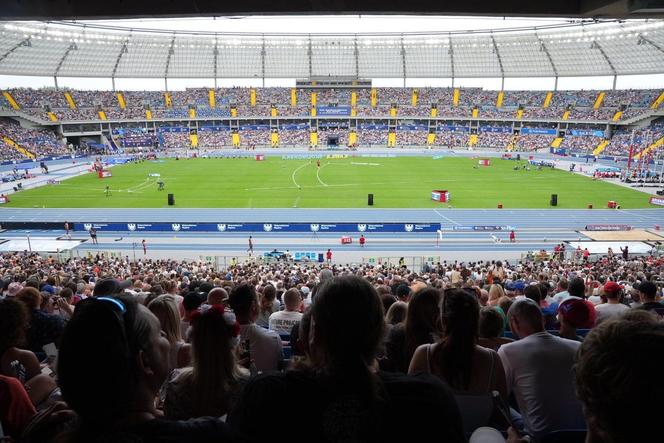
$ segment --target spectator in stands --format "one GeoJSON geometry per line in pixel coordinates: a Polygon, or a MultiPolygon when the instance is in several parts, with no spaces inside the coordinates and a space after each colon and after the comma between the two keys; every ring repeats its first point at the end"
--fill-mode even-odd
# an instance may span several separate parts
{"type": "Polygon", "coordinates": [[[9,439],[7,442],[20,441],[23,431],[35,415],[36,411],[23,385],[16,378],[0,375],[0,401],[0,422],[2,426],[2,436],[9,439]]]}
{"type": "Polygon", "coordinates": [[[597,314],[595,307],[592,303],[586,300],[574,298],[568,298],[561,303],[558,308],[558,319],[560,323],[560,337],[581,342],[583,338],[577,335],[577,329],[590,329],[595,325],[597,314]]]}
{"type": "Polygon", "coordinates": [[[638,290],[642,303],[639,307],[639,309],[644,309],[656,313],[660,318],[664,316],[664,305],[657,300],[657,296],[658,288],[652,281],[643,281],[635,288],[638,290]]]}
{"type": "Polygon", "coordinates": [[[495,351],[477,345],[477,335],[479,324],[479,304],[475,295],[460,289],[447,289],[444,294],[440,308],[443,330],[442,338],[438,342],[419,346],[414,353],[408,370],[409,374],[420,372],[431,373],[439,377],[452,387],[461,413],[466,433],[472,433],[476,428],[490,424],[493,408],[492,390],[498,391],[503,399],[507,399],[505,375],[500,359],[495,351]]]}
{"type": "Polygon", "coordinates": [[[591,331],[580,348],[575,369],[577,393],[583,405],[588,427],[587,442],[623,443],[657,440],[660,433],[661,414],[657,407],[639,407],[639,417],[636,422],[624,419],[624,411],[637,405],[647,405],[654,399],[664,396],[664,390],[661,384],[653,382],[653,374],[658,374],[664,364],[661,350],[664,346],[664,324],[654,319],[640,318],[638,321],[617,317],[603,323],[591,331]]]}
{"type": "Polygon", "coordinates": [[[181,326],[181,336],[188,342],[188,336],[191,318],[191,315],[195,313],[201,305],[206,297],[202,294],[196,291],[190,291],[186,293],[183,299],[182,306],[184,311],[184,315],[182,316],[180,324],[181,326]]]}
{"type": "Polygon", "coordinates": [[[280,310],[280,304],[276,297],[276,288],[272,285],[266,285],[263,289],[260,299],[260,312],[256,322],[256,324],[264,328],[269,328],[269,320],[271,315],[280,310]]]}
{"type": "Polygon", "coordinates": [[[29,312],[29,326],[27,332],[27,342],[28,348],[38,356],[45,356],[43,346],[53,343],[57,346],[64,327],[64,320],[60,316],[53,314],[48,314],[40,309],[42,297],[39,291],[32,287],[26,287],[17,293],[17,299],[24,303],[29,312]]]}
{"type": "Polygon", "coordinates": [[[273,331],[262,328],[254,323],[259,314],[259,306],[256,293],[254,287],[245,283],[233,288],[229,296],[229,305],[235,314],[240,325],[240,330],[241,340],[244,342],[248,340],[250,348],[250,354],[255,364],[257,370],[263,372],[272,371],[280,369],[283,358],[282,343],[278,334],[273,331]]]}
{"type": "Polygon", "coordinates": [[[487,306],[480,310],[479,329],[479,335],[478,344],[483,347],[497,351],[502,345],[513,342],[514,340],[503,336],[506,324],[505,317],[500,308],[487,306]]]}
{"type": "Polygon", "coordinates": [[[498,352],[505,370],[508,392],[514,392],[519,409],[523,417],[526,432],[536,438],[540,438],[555,430],[566,429],[581,429],[585,428],[581,406],[575,396],[572,371],[575,355],[579,346],[579,342],[556,337],[545,331],[542,312],[537,303],[529,299],[515,301],[507,314],[511,331],[521,340],[501,346],[498,352]]]}
{"type": "Polygon", "coordinates": [[[269,329],[276,332],[282,336],[288,336],[292,328],[301,320],[302,314],[299,310],[302,302],[302,299],[300,290],[296,288],[290,288],[283,296],[285,308],[283,311],[277,311],[270,315],[269,320],[269,329]]]}
{"type": "Polygon", "coordinates": [[[10,376],[19,379],[20,383],[25,383],[40,373],[41,370],[39,361],[33,352],[21,348],[25,343],[25,335],[28,327],[29,315],[28,308],[14,297],[8,297],[0,301],[0,375],[10,376]]]}
{"type": "Polygon", "coordinates": [[[402,301],[396,301],[391,304],[386,314],[386,324],[390,327],[403,322],[406,320],[408,308],[408,304],[402,301]]]}
{"type": "Polygon", "coordinates": [[[574,297],[584,299],[585,297],[585,293],[586,289],[584,279],[579,277],[574,277],[569,283],[568,288],[568,292],[570,297],[574,297]]]}
{"type": "Polygon", "coordinates": [[[453,443],[465,441],[458,411],[451,394],[444,384],[425,374],[409,377],[375,371],[375,357],[383,337],[384,329],[383,309],[377,293],[367,281],[355,276],[336,277],[325,283],[317,290],[312,307],[311,330],[309,334],[311,345],[311,369],[292,371],[257,378],[246,386],[244,394],[229,417],[229,424],[254,441],[268,441],[284,419],[273,411],[276,403],[285,411],[298,411],[297,432],[289,434],[288,439],[293,442],[318,441],[425,441],[435,435],[438,440],[453,443]],[[417,423],[417,426],[403,426],[404,423],[417,423]],[[255,420],[261,416],[260,425],[255,420]]]}
{"type": "Polygon", "coordinates": [[[560,278],[557,283],[554,291],[555,293],[551,299],[552,303],[556,303],[559,305],[561,302],[570,297],[569,290],[568,292],[569,285],[569,281],[565,278],[560,278]]]}
{"type": "Polygon", "coordinates": [[[169,356],[169,368],[174,369],[181,368],[189,365],[190,359],[190,345],[186,344],[183,339],[181,333],[181,326],[179,312],[174,297],[170,295],[165,294],[159,296],[154,299],[147,305],[149,310],[156,316],[160,323],[161,328],[169,342],[171,346],[169,356]]]}
{"type": "Polygon", "coordinates": [[[167,385],[164,409],[166,417],[173,419],[186,419],[194,417],[211,416],[219,417],[225,415],[232,409],[249,377],[249,371],[239,366],[236,361],[235,355],[239,340],[240,327],[236,320],[235,315],[220,305],[203,305],[192,317],[191,335],[192,353],[192,366],[183,370],[167,385]]]}
{"type": "Polygon", "coordinates": [[[386,342],[386,360],[381,362],[385,370],[406,373],[414,352],[420,345],[434,342],[439,338],[441,333],[439,311],[439,306],[441,295],[439,290],[432,288],[428,288],[419,291],[413,296],[408,305],[407,317],[404,323],[395,325],[391,330],[386,342]]]}
{"type": "Polygon", "coordinates": [[[607,299],[606,303],[602,303],[595,306],[597,313],[597,324],[598,324],[612,317],[617,316],[629,309],[629,306],[622,303],[623,295],[623,287],[612,281],[608,281],[603,287],[602,290],[603,298],[607,299]]]}
{"type": "Polygon", "coordinates": [[[207,418],[188,421],[169,421],[161,418],[155,409],[155,395],[168,374],[168,359],[170,346],[168,340],[160,334],[161,329],[158,320],[146,307],[137,304],[131,296],[114,298],[103,297],[87,299],[80,302],[63,335],[58,362],[58,377],[64,400],[78,415],[74,432],[68,436],[67,441],[171,441],[175,442],[196,441],[227,441],[231,439],[230,432],[223,422],[216,418],[207,418]]]}
{"type": "Polygon", "coordinates": [[[226,303],[228,298],[228,293],[224,288],[216,287],[211,290],[208,293],[207,299],[206,303],[209,305],[213,305],[222,304],[226,303]]]}

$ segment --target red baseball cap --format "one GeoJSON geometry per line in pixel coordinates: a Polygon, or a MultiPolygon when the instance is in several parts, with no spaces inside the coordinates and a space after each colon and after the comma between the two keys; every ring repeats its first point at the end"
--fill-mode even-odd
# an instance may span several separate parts
{"type": "Polygon", "coordinates": [[[568,298],[559,305],[558,314],[571,326],[578,329],[591,329],[595,324],[597,314],[594,305],[589,301],[576,298],[568,298]]]}
{"type": "Polygon", "coordinates": [[[609,281],[604,284],[603,289],[606,293],[607,292],[614,294],[618,293],[619,291],[623,289],[623,286],[621,286],[615,282],[611,281],[609,281]]]}

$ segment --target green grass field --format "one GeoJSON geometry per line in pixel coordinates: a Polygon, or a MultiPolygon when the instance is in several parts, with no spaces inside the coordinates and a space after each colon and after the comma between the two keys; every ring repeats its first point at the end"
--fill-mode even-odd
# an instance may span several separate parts
{"type": "Polygon", "coordinates": [[[113,177],[101,180],[91,173],[56,184],[13,194],[10,207],[83,207],[92,208],[121,207],[125,208],[166,207],[167,193],[175,193],[176,207],[281,208],[352,208],[367,207],[367,193],[375,194],[375,208],[428,208],[447,207],[430,200],[430,190],[445,189],[450,191],[454,208],[495,208],[499,202],[506,208],[548,208],[551,193],[558,193],[558,208],[584,208],[591,203],[596,208],[605,208],[608,200],[616,200],[624,209],[650,207],[647,194],[560,170],[513,170],[516,162],[491,158],[492,166],[476,168],[477,159],[448,157],[436,160],[423,157],[322,159],[321,170],[317,170],[315,160],[284,160],[273,157],[261,162],[250,159],[206,159],[170,160],[112,167],[113,177]],[[159,173],[166,184],[166,191],[157,191],[157,179],[147,177],[151,173],[159,173]],[[113,194],[107,198],[103,192],[106,185],[110,185],[113,194]]]}

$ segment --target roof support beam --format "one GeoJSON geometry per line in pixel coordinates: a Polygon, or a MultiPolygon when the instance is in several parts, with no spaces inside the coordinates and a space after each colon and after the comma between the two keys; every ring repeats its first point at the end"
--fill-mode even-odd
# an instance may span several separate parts
{"type": "Polygon", "coordinates": [[[218,49],[218,37],[215,33],[215,40],[213,52],[214,74],[214,83],[215,91],[217,88],[217,81],[218,73],[217,69],[218,57],[219,52],[218,49]]]}
{"type": "Polygon", "coordinates": [[[359,79],[359,51],[358,44],[357,35],[355,35],[354,44],[354,53],[355,71],[355,75],[356,79],[359,79]]]}
{"type": "Polygon", "coordinates": [[[504,82],[505,74],[501,56],[495,39],[493,35],[491,35],[491,39],[493,47],[493,51],[496,55],[498,60],[501,73],[502,83],[501,90],[504,89],[504,82]]]}
{"type": "Polygon", "coordinates": [[[639,40],[652,46],[659,51],[663,53],[664,53],[664,48],[663,48],[656,43],[646,37],[641,34],[639,34],[639,40]]]}
{"type": "Polygon", "coordinates": [[[61,58],[58,64],[54,73],[54,77],[57,77],[61,68],[61,67],[71,51],[74,50],[78,50],[78,48],[75,42],[72,42],[61,58]]]}
{"type": "Polygon", "coordinates": [[[6,52],[1,56],[0,57],[0,63],[16,50],[21,47],[23,46],[30,47],[32,46],[30,39],[32,38],[28,37],[23,40],[15,45],[6,52]]]}
{"type": "Polygon", "coordinates": [[[171,39],[170,45],[168,53],[164,72],[164,78],[167,78],[170,64],[171,58],[174,53],[174,49],[176,37],[175,33],[171,39]]]}
{"type": "Polygon", "coordinates": [[[308,59],[308,67],[309,79],[311,79],[313,70],[312,69],[312,44],[311,37],[309,34],[308,47],[307,53],[308,59]]]}
{"type": "Polygon", "coordinates": [[[597,40],[595,40],[591,45],[591,49],[596,48],[594,49],[598,49],[609,66],[614,76],[617,76],[617,72],[613,64],[597,40]]]}
{"type": "Polygon", "coordinates": [[[547,47],[545,43],[540,37],[537,33],[535,33],[540,45],[540,51],[545,53],[549,61],[555,77],[556,77],[556,87],[557,85],[558,71],[553,60],[547,47]]]}
{"type": "Polygon", "coordinates": [[[454,57],[454,51],[452,43],[451,34],[448,34],[448,42],[449,46],[448,53],[450,57],[451,70],[452,80],[452,87],[454,87],[455,70],[454,57]]]}
{"type": "Polygon", "coordinates": [[[406,54],[403,36],[402,34],[401,39],[401,48],[400,52],[401,52],[402,63],[403,85],[403,87],[406,87],[407,70],[406,65],[406,54]]]}
{"type": "Polygon", "coordinates": [[[130,34],[125,40],[123,43],[119,53],[116,59],[116,60],[111,76],[111,78],[115,78],[118,67],[121,60],[124,54],[128,53],[128,48],[127,46],[131,37],[131,31],[130,34]]]}
{"type": "Polygon", "coordinates": [[[262,86],[265,87],[265,64],[266,52],[265,37],[263,36],[261,52],[261,68],[262,86]]]}

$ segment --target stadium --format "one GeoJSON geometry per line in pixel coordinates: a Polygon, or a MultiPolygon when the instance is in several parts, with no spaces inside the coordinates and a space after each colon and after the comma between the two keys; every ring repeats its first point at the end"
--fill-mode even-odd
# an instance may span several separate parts
{"type": "Polygon", "coordinates": [[[654,441],[650,428],[618,424],[601,404],[621,410],[656,389],[637,374],[661,363],[661,355],[664,193],[664,26],[656,2],[599,1],[595,6],[520,4],[439,6],[435,9],[391,4],[327,11],[270,9],[250,1],[243,11],[205,1],[191,10],[187,2],[172,2],[155,14],[144,1],[93,6],[57,1],[32,10],[26,5],[8,7],[0,22],[0,262],[3,286],[0,300],[0,384],[0,392],[14,390],[8,414],[0,407],[0,436],[17,441],[260,441],[271,437],[272,400],[293,410],[309,404],[297,440],[397,441],[430,438],[434,423],[446,421],[444,441],[497,442],[654,441]],[[96,401],[84,386],[99,386],[96,401]],[[601,392],[616,385],[616,396],[601,392]]]}

